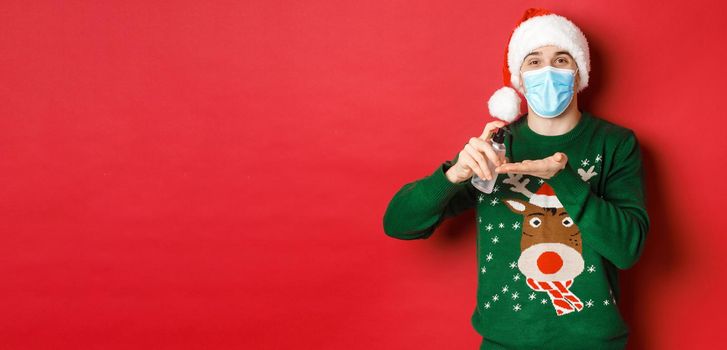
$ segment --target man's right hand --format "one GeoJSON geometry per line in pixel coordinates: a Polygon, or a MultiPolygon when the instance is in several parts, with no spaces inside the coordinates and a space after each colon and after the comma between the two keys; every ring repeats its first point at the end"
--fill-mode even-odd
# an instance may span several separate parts
{"type": "Polygon", "coordinates": [[[457,162],[447,170],[446,175],[450,182],[455,183],[459,183],[465,181],[473,176],[473,174],[477,174],[480,178],[490,180],[497,174],[491,172],[487,165],[487,158],[496,166],[507,163],[507,158],[501,161],[491,145],[491,139],[495,129],[500,128],[506,125],[505,121],[498,120],[487,123],[482,134],[478,137],[472,137],[460,152],[457,158],[457,162]]]}

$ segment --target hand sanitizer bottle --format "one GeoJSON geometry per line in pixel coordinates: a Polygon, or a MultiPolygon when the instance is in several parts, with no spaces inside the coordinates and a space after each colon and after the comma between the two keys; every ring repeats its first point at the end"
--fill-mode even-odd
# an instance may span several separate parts
{"type": "MultiPolygon", "coordinates": [[[[480,191],[487,194],[491,193],[499,174],[494,171],[496,167],[489,158],[485,157],[489,169],[493,177],[492,180],[481,179],[477,174],[474,174],[471,180],[472,185],[480,191]]],[[[492,138],[491,145],[501,161],[504,161],[506,152],[504,142],[504,128],[500,128],[492,138]]]]}

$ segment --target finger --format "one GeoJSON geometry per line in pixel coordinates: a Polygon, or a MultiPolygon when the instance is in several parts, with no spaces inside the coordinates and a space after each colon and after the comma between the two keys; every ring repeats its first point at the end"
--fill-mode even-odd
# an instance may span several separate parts
{"type": "Polygon", "coordinates": [[[534,173],[546,172],[551,168],[545,159],[538,159],[540,160],[535,160],[528,163],[528,170],[534,173]]]}
{"type": "MultiPolygon", "coordinates": [[[[477,166],[475,162],[471,158],[471,157],[467,151],[464,148],[460,153],[458,163],[461,168],[470,176],[474,173],[480,175],[477,173],[479,170],[477,166]],[[473,167],[474,164],[474,169],[473,167]]],[[[467,145],[464,146],[467,147],[467,145]]]]}
{"type": "Polygon", "coordinates": [[[547,163],[543,169],[543,170],[547,172],[555,168],[560,169],[564,168],[566,166],[567,162],[567,156],[564,154],[559,152],[545,159],[547,163]]]}
{"type": "Polygon", "coordinates": [[[488,167],[487,162],[483,155],[477,150],[475,148],[472,144],[465,145],[465,151],[467,151],[471,158],[476,161],[481,173],[485,175],[487,179],[491,179],[491,174],[488,167]]]}
{"type": "Polygon", "coordinates": [[[523,161],[523,162],[512,163],[504,164],[497,168],[495,172],[502,173],[500,172],[513,173],[530,173],[538,170],[534,164],[534,161],[527,162],[523,161]]]}
{"type": "Polygon", "coordinates": [[[465,152],[477,163],[477,166],[482,174],[486,175],[489,173],[489,169],[487,167],[487,162],[480,152],[477,151],[471,144],[467,144],[464,148],[465,152]]]}
{"type": "Polygon", "coordinates": [[[497,120],[498,121],[494,121],[487,123],[480,138],[486,141],[490,138],[490,134],[494,129],[502,127],[506,125],[507,124],[503,121],[497,120]]]}
{"type": "Polygon", "coordinates": [[[563,162],[567,161],[567,157],[565,154],[565,153],[560,152],[556,152],[552,157],[552,159],[559,163],[563,163],[563,162]]]}
{"type": "Polygon", "coordinates": [[[496,173],[520,174],[524,174],[531,175],[531,172],[529,171],[517,168],[506,168],[501,167],[495,169],[496,173]]]}
{"type": "Polygon", "coordinates": [[[471,138],[470,143],[473,147],[479,151],[484,153],[487,157],[495,166],[499,166],[502,163],[498,154],[494,150],[490,143],[484,141],[478,138],[471,138]]]}
{"type": "Polygon", "coordinates": [[[484,175],[481,170],[477,164],[471,157],[472,156],[468,156],[464,158],[463,159],[464,165],[481,178],[485,179],[484,175]]]}
{"type": "Polygon", "coordinates": [[[497,173],[508,173],[521,171],[523,167],[523,165],[520,161],[515,163],[509,163],[499,166],[495,169],[497,173]]]}

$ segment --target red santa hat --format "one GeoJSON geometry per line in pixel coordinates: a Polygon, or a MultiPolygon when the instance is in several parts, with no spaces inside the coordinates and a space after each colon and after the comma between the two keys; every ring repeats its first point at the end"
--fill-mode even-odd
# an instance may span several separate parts
{"type": "Polygon", "coordinates": [[[573,23],[564,17],[552,13],[548,10],[540,8],[531,8],[526,10],[510,37],[508,46],[505,51],[503,73],[505,87],[499,89],[489,98],[488,107],[491,115],[507,122],[511,122],[520,115],[520,109],[521,99],[517,92],[524,93],[520,79],[520,68],[525,57],[534,50],[542,46],[553,45],[569,52],[578,65],[579,83],[575,91],[579,92],[587,86],[589,81],[590,61],[588,43],[582,31],[573,23]]]}
{"type": "Polygon", "coordinates": [[[554,190],[546,182],[537,190],[538,191],[529,198],[529,203],[544,208],[563,208],[563,206],[555,194],[554,190]]]}

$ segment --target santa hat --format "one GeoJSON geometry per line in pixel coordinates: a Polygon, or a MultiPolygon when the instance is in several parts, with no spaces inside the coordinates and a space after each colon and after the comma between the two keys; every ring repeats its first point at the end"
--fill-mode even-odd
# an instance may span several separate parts
{"type": "Polygon", "coordinates": [[[555,194],[554,190],[546,182],[537,190],[538,191],[529,198],[529,203],[544,208],[563,208],[561,203],[555,194]]]}
{"type": "Polygon", "coordinates": [[[568,19],[541,8],[531,8],[526,10],[510,37],[508,46],[505,51],[503,73],[505,87],[498,89],[491,97],[488,102],[489,111],[492,116],[510,123],[519,116],[521,99],[517,92],[524,94],[519,73],[523,60],[530,53],[541,46],[554,45],[570,53],[578,65],[579,83],[575,91],[579,92],[587,86],[589,81],[590,61],[588,43],[582,31],[568,19]]]}

